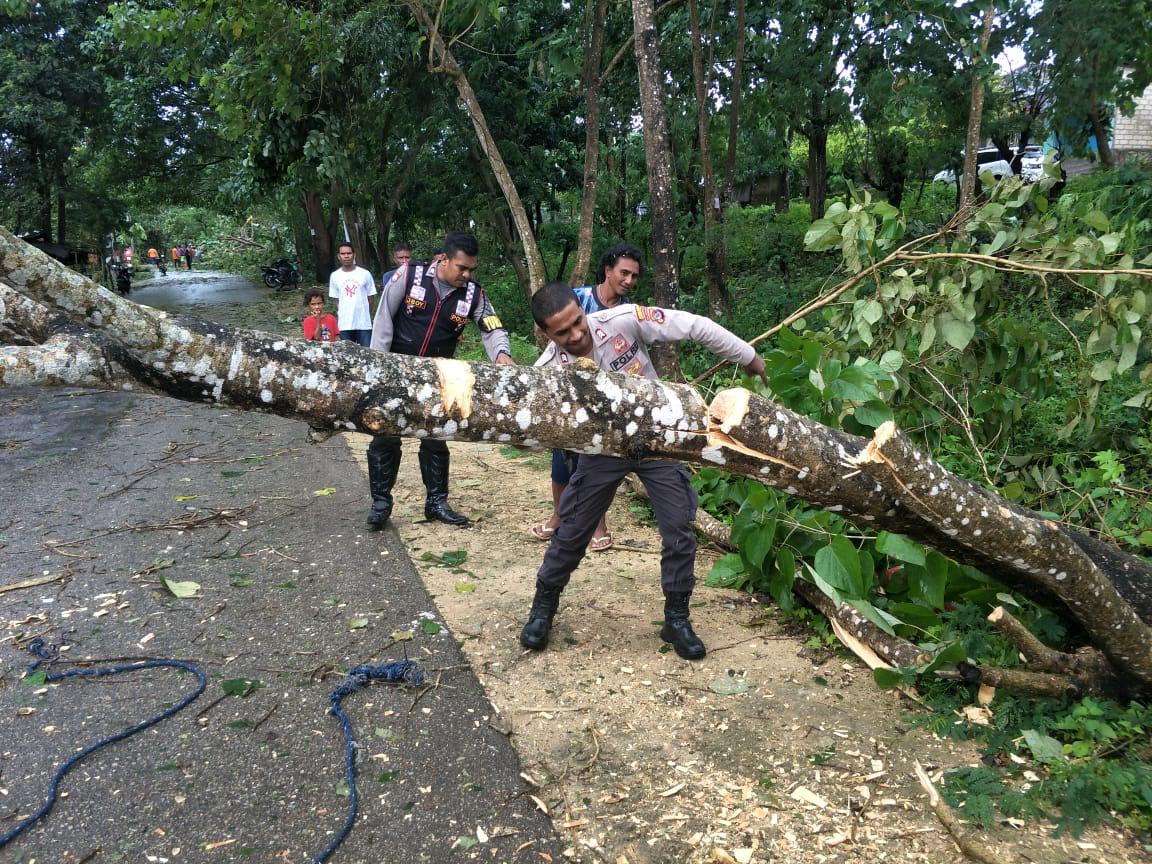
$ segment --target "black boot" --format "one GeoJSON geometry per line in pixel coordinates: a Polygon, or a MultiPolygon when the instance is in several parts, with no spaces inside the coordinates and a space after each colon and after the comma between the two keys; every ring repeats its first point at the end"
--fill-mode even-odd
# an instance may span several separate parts
{"type": "Polygon", "coordinates": [[[537,581],[536,590],[528,620],[520,633],[520,642],[524,647],[535,650],[542,650],[547,646],[552,622],[557,610],[563,586],[549,587],[537,581]]]}
{"type": "Polygon", "coordinates": [[[680,657],[691,660],[700,659],[706,655],[706,648],[694,632],[689,619],[689,600],[692,592],[677,592],[665,591],[665,621],[659,635],[663,641],[671,644],[680,657]]]}
{"type": "Polygon", "coordinates": [[[419,461],[422,477],[427,493],[424,515],[429,520],[436,520],[453,526],[469,526],[471,521],[467,517],[451,509],[447,502],[450,457],[446,444],[443,449],[420,446],[419,461]]]}
{"type": "Polygon", "coordinates": [[[367,455],[370,490],[373,500],[372,507],[366,521],[367,529],[374,531],[380,530],[387,524],[393,509],[393,501],[392,490],[396,481],[401,458],[401,449],[398,441],[393,447],[388,444],[377,448],[374,441],[369,447],[367,455]]]}

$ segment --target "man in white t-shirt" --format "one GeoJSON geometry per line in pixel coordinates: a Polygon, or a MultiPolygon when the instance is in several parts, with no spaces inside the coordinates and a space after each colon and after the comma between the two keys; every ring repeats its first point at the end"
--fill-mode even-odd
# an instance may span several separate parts
{"type": "Polygon", "coordinates": [[[372,317],[369,306],[369,297],[376,295],[377,291],[373,278],[369,271],[356,265],[354,249],[350,243],[344,242],[338,248],[338,257],[341,267],[332,273],[329,282],[329,297],[338,299],[337,319],[341,339],[355,342],[365,347],[370,345],[372,330],[372,317]]]}

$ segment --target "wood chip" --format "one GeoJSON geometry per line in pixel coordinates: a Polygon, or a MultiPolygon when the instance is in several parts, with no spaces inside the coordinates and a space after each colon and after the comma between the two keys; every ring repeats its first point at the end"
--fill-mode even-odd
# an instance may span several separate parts
{"type": "Polygon", "coordinates": [[[798,801],[812,805],[822,809],[827,809],[829,805],[828,801],[818,794],[800,785],[792,792],[790,797],[798,801]]]}
{"type": "Polygon", "coordinates": [[[549,814],[548,808],[545,804],[541,799],[534,795],[530,795],[531,800],[536,804],[537,808],[541,810],[545,815],[549,814]]]}
{"type": "Polygon", "coordinates": [[[659,793],[660,797],[669,797],[674,795],[681,791],[687,785],[683,782],[680,782],[659,793]]]}

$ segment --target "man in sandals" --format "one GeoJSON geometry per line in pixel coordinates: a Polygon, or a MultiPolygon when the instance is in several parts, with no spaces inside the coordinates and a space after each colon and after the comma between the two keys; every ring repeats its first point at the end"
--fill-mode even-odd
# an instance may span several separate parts
{"type": "MultiPolygon", "coordinates": [[[[527,622],[520,635],[521,645],[538,651],[546,646],[562,592],[583,556],[597,524],[610,505],[617,489],[627,474],[635,472],[649,493],[662,540],[661,581],[665,598],[664,623],[659,635],[684,659],[701,659],[707,651],[693,630],[689,618],[689,602],[695,583],[694,569],[696,542],[692,527],[697,501],[687,470],[681,463],[662,459],[635,459],[584,453],[559,504],[559,520],[537,575],[536,591],[527,622]]],[[[536,292],[530,300],[534,319],[551,342],[536,365],[567,365],[586,357],[605,370],[657,379],[647,348],[653,342],[695,341],[749,372],[764,378],[764,362],[751,345],[705,317],[681,311],[627,304],[586,315],[569,285],[553,281],[536,292]]]]}

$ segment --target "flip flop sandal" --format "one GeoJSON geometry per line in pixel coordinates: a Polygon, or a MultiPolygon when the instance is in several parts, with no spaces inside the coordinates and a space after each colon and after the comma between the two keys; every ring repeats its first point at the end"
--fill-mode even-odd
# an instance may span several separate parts
{"type": "Polygon", "coordinates": [[[529,533],[536,539],[542,542],[549,542],[554,534],[556,529],[546,527],[546,523],[539,523],[532,526],[529,533]]]}
{"type": "Polygon", "coordinates": [[[613,539],[610,533],[601,537],[592,539],[589,545],[589,550],[597,552],[609,550],[613,545],[613,539]]]}

